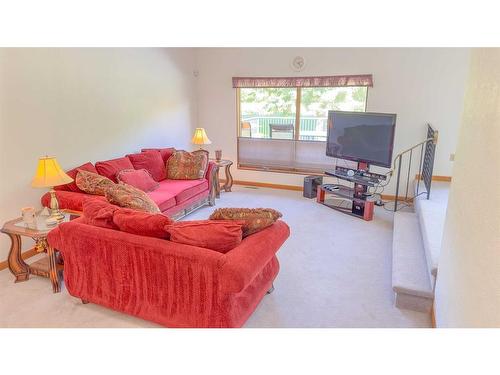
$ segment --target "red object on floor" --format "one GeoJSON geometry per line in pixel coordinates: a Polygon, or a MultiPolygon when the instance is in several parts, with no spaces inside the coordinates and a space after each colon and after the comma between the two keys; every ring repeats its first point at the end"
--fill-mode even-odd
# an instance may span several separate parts
{"type": "Polygon", "coordinates": [[[289,235],[289,227],[281,220],[271,226],[246,238],[236,247],[225,254],[204,248],[176,243],[162,239],[141,236],[85,224],[81,219],[59,225],[48,234],[48,243],[62,253],[64,260],[64,281],[68,292],[75,297],[170,327],[241,327],[252,313],[270,288],[279,270],[276,253],[289,235]]]}

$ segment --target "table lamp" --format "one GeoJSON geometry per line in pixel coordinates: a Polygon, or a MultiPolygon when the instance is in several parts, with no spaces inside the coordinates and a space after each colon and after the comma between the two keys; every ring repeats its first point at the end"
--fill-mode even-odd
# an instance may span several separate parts
{"type": "Polygon", "coordinates": [[[55,157],[50,157],[46,156],[39,158],[38,166],[34,177],[31,183],[32,187],[49,187],[51,196],[50,205],[51,213],[50,217],[60,221],[64,219],[64,214],[59,209],[59,204],[53,187],[55,186],[67,184],[74,180],[66,174],[59,165],[55,157]]]}
{"type": "Polygon", "coordinates": [[[198,145],[200,150],[202,149],[202,145],[208,144],[212,143],[207,136],[207,135],[204,128],[196,128],[195,131],[192,141],[193,144],[198,145]]]}

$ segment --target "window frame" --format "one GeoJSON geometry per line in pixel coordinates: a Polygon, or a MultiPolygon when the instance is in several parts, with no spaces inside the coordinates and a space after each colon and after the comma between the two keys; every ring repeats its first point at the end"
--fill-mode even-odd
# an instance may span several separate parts
{"type": "MultiPolygon", "coordinates": [[[[241,100],[240,87],[236,87],[236,110],[237,142],[237,169],[245,170],[262,171],[278,173],[296,174],[326,175],[317,171],[297,168],[283,168],[256,166],[246,166],[248,165],[241,166],[239,160],[239,144],[238,140],[241,136],[241,100]]],[[[325,142],[327,141],[315,140],[300,140],[300,121],[301,111],[302,87],[298,86],[294,87],[296,91],[296,99],[295,122],[294,141],[311,142],[325,142]]],[[[362,112],[366,112],[367,108],[369,93],[369,86],[350,86],[353,87],[366,87],[365,105],[362,112]]],[[[331,86],[330,88],[335,88],[335,86],[331,86]]]]}

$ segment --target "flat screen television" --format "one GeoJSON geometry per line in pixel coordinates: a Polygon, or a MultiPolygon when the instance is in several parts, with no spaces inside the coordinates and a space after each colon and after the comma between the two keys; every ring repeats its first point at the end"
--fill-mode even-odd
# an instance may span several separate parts
{"type": "Polygon", "coordinates": [[[328,111],[328,125],[326,155],[337,158],[366,163],[383,167],[391,168],[396,119],[396,114],[372,113],[362,112],[328,111]]]}

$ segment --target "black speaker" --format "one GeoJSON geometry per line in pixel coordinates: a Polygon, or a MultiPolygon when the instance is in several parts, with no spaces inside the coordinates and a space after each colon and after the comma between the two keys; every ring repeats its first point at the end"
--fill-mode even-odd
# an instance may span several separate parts
{"type": "Polygon", "coordinates": [[[304,197],[309,198],[316,198],[318,186],[322,184],[323,178],[322,176],[308,176],[304,178],[303,195],[304,197]]]}

